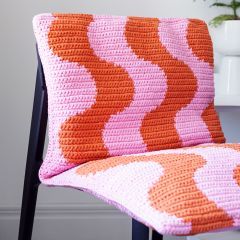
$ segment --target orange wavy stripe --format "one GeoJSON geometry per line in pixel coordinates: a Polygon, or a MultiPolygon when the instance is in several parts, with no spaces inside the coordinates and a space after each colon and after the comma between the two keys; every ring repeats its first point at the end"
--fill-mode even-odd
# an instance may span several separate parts
{"type": "Polygon", "coordinates": [[[202,114],[202,118],[204,122],[205,122],[212,137],[214,143],[224,143],[226,140],[224,136],[218,116],[214,107],[214,103],[212,102],[204,111],[202,114]]]}
{"type": "Polygon", "coordinates": [[[210,35],[208,31],[208,29],[206,25],[203,21],[195,19],[190,19],[189,21],[188,28],[188,32],[187,37],[189,46],[192,50],[195,55],[200,59],[208,63],[213,67],[214,63],[213,52],[213,47],[210,35]],[[200,28],[201,30],[198,29],[200,28]]]}
{"type": "Polygon", "coordinates": [[[139,21],[139,18],[131,17],[128,22],[126,28],[126,34],[127,40],[132,49],[139,57],[152,62],[160,67],[166,73],[168,88],[165,97],[161,105],[151,112],[144,118],[141,129],[141,133],[149,151],[151,151],[168,148],[177,148],[182,146],[181,141],[175,127],[175,123],[174,119],[177,112],[191,101],[195,94],[197,81],[189,67],[182,62],[172,57],[172,56],[162,44],[160,41],[158,33],[159,19],[145,19],[145,21],[139,21]],[[183,91],[182,85],[189,85],[188,91],[183,91]],[[181,93],[181,98],[178,98],[179,93],[181,93]],[[175,71],[177,67],[179,71],[175,71]]]}
{"type": "Polygon", "coordinates": [[[118,156],[116,157],[112,157],[102,160],[91,162],[85,164],[84,167],[81,166],[77,168],[76,173],[80,175],[96,174],[98,172],[104,171],[108,169],[122,165],[127,165],[128,163],[144,161],[147,158],[144,156],[133,156],[129,157],[125,156],[118,156]]]}
{"type": "Polygon", "coordinates": [[[55,14],[56,18],[52,24],[48,37],[49,45],[54,54],[58,55],[62,60],[66,61],[75,62],[86,67],[95,81],[97,91],[96,102],[92,106],[83,113],[75,116],[70,116],[62,125],[59,134],[59,141],[62,152],[67,161],[74,163],[80,163],[95,159],[104,158],[109,155],[102,138],[102,132],[104,125],[109,119],[111,115],[123,110],[127,106],[131,103],[133,97],[134,89],[133,83],[126,71],[121,68],[115,66],[111,63],[99,59],[91,48],[89,43],[87,34],[89,25],[93,20],[93,16],[87,15],[76,16],[72,19],[68,18],[68,15],[61,15],[55,14]],[[127,94],[118,94],[123,93],[128,89],[127,94]],[[74,24],[70,23],[74,20],[74,24]],[[110,88],[109,86],[115,86],[110,88]]]}

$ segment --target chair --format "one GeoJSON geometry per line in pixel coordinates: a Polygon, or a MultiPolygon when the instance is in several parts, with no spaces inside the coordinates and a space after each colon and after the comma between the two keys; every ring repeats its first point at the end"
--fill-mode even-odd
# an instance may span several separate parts
{"type": "Polygon", "coordinates": [[[240,224],[239,214],[240,180],[240,144],[226,144],[218,116],[214,108],[213,59],[212,44],[206,24],[202,20],[190,19],[168,19],[106,16],[83,14],[40,14],[34,18],[33,24],[38,46],[38,69],[23,195],[19,234],[19,240],[30,240],[32,231],[38,188],[40,181],[47,185],[60,186],[70,186],[90,193],[115,206],[134,218],[132,222],[132,240],[147,240],[150,236],[148,226],[153,227],[152,240],[164,239],[161,234],[192,235],[215,230],[237,228],[240,224]],[[49,117],[49,146],[44,163],[42,159],[47,119],[49,117]]]}
{"type": "MultiPolygon", "coordinates": [[[[47,92],[42,64],[39,55],[37,51],[38,64],[36,82],[32,116],[28,150],[23,193],[22,202],[19,231],[18,240],[31,240],[33,226],[38,192],[38,188],[40,184],[38,173],[40,167],[42,162],[43,153],[44,145],[47,123],[48,116],[47,111],[47,92]]],[[[149,229],[143,224],[133,219],[132,222],[132,240],[149,240],[149,229]]],[[[152,240],[162,240],[163,236],[159,234],[155,231],[153,231],[152,236],[152,240]]]]}

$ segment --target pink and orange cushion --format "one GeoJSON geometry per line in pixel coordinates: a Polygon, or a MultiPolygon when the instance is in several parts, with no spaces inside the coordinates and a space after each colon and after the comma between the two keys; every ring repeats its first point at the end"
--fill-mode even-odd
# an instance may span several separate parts
{"type": "Polygon", "coordinates": [[[240,227],[240,144],[224,144],[225,140],[213,103],[214,96],[212,43],[205,23],[195,19],[166,19],[131,17],[104,16],[83,14],[43,14],[35,17],[33,22],[40,55],[43,65],[48,93],[49,117],[49,144],[47,154],[39,173],[42,182],[49,185],[74,187],[91,193],[108,202],[149,226],[164,234],[186,235],[227,228],[240,227]]]}

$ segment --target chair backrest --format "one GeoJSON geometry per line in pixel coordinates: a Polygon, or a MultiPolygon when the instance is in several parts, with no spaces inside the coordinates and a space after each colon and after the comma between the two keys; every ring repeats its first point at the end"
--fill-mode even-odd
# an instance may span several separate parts
{"type": "Polygon", "coordinates": [[[49,132],[49,145],[47,155],[40,173],[40,177],[45,178],[87,161],[119,155],[145,152],[171,148],[176,148],[214,142],[220,143],[225,141],[218,118],[214,108],[213,57],[212,44],[206,24],[202,20],[190,19],[169,19],[105,16],[82,14],[43,14],[35,17],[33,22],[40,55],[43,65],[48,92],[49,132]]]}

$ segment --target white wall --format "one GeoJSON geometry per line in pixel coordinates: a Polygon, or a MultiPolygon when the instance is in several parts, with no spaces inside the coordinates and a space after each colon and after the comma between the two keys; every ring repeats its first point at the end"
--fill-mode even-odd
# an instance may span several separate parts
{"type": "MultiPolygon", "coordinates": [[[[0,130],[0,240],[11,240],[16,239],[18,219],[22,190],[31,114],[35,80],[36,61],[35,48],[35,41],[33,35],[31,22],[33,15],[44,12],[80,12],[104,14],[152,16],[163,17],[193,17],[202,18],[208,21],[212,17],[221,11],[220,9],[208,8],[208,4],[200,0],[195,3],[191,0],[82,0],[23,0],[19,1],[13,0],[0,1],[0,130]]],[[[74,233],[78,232],[76,236],[68,239],[95,239],[97,235],[99,240],[108,238],[115,239],[128,239],[130,235],[130,220],[112,208],[87,195],[71,189],[40,187],[38,203],[37,221],[34,230],[34,239],[66,239],[67,228],[71,228],[74,233]],[[85,223],[89,223],[89,219],[95,225],[90,229],[85,223]],[[52,233],[47,225],[52,223],[52,233]],[[89,234],[88,238],[84,235],[83,230],[89,234]],[[114,232],[120,233],[114,236],[114,232]],[[66,221],[69,217],[71,221],[66,221]]],[[[224,109],[220,109],[223,125],[229,140],[239,141],[240,131],[239,123],[240,113],[232,110],[228,112],[224,109]]]]}

